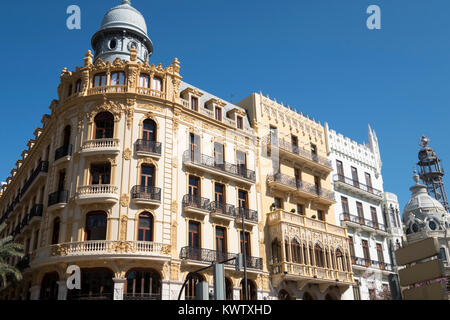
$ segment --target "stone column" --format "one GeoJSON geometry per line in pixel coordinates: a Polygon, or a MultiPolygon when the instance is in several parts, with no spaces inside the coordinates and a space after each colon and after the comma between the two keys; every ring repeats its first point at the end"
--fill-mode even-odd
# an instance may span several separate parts
{"type": "Polygon", "coordinates": [[[162,280],[161,283],[161,300],[170,300],[170,289],[171,291],[170,281],[168,280],[162,280]]]}
{"type": "Polygon", "coordinates": [[[125,278],[113,278],[114,286],[114,300],[123,300],[124,288],[124,284],[126,280],[125,278]]]}
{"type": "Polygon", "coordinates": [[[67,295],[68,291],[67,284],[66,280],[62,280],[57,282],[58,286],[58,300],[67,300],[67,295]]]}
{"type": "Polygon", "coordinates": [[[240,300],[241,292],[241,288],[239,287],[233,287],[233,300],[240,300]]]}
{"type": "Polygon", "coordinates": [[[41,287],[40,285],[34,285],[36,286],[32,286],[30,290],[31,294],[30,295],[30,300],[38,300],[40,299],[40,295],[41,287]]]}

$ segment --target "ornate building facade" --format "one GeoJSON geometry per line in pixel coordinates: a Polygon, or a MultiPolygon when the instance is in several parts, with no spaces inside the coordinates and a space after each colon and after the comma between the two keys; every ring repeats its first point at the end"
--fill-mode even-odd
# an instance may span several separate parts
{"type": "Polygon", "coordinates": [[[394,244],[400,243],[402,234],[397,197],[393,194],[383,192],[383,181],[381,171],[382,165],[376,133],[369,128],[369,144],[362,145],[332,130],[327,130],[331,153],[330,157],[333,167],[333,183],[337,204],[335,208],[336,220],[344,227],[348,228],[350,243],[351,258],[355,279],[355,285],[344,293],[343,299],[350,300],[363,300],[376,299],[378,294],[389,288],[388,276],[396,272],[392,262],[394,244]]]}
{"type": "MultiPolygon", "coordinates": [[[[24,274],[24,285],[19,288],[11,288],[0,293],[1,298],[42,299],[176,299],[188,274],[190,279],[181,298],[190,299],[196,297],[195,284],[199,281],[213,282],[211,270],[199,273],[195,271],[216,261],[223,261],[234,257],[245,248],[247,255],[249,299],[262,299],[269,294],[269,273],[263,269],[260,242],[262,218],[256,185],[257,181],[255,135],[244,108],[226,102],[182,81],[179,62],[176,58],[167,68],[147,64],[153,50],[144,17],[126,0],[120,5],[108,11],[99,30],[92,39],[94,54],[89,51],[84,58],[84,65],[72,71],[62,70],[57,99],[50,104],[51,114],[42,118],[42,128],[38,128],[1,191],[0,202],[1,222],[6,222],[7,228],[1,237],[11,234],[25,246],[26,256],[18,263],[24,274]],[[68,290],[66,268],[74,264],[81,268],[81,290],[68,290]]],[[[241,299],[243,272],[235,271],[232,261],[225,266],[227,299],[241,299]]]]}
{"type": "Polygon", "coordinates": [[[262,220],[266,223],[261,225],[260,234],[260,255],[267,258],[264,262],[264,271],[271,273],[271,297],[281,299],[303,299],[307,300],[340,299],[342,294],[353,282],[349,243],[346,229],[335,224],[334,206],[335,199],[331,184],[331,173],[333,169],[328,159],[329,149],[326,131],[324,126],[260,94],[253,94],[237,104],[245,108],[258,137],[257,152],[257,175],[260,179],[256,186],[259,198],[262,220]]]}

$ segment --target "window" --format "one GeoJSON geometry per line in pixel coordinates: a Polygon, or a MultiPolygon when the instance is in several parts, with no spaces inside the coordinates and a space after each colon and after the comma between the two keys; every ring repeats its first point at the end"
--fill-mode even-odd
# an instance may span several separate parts
{"type": "Polygon", "coordinates": [[[323,251],[319,244],[316,244],[314,249],[316,265],[318,267],[324,267],[324,260],[323,251]]]}
{"type": "Polygon", "coordinates": [[[294,168],[294,172],[295,180],[297,181],[301,181],[302,179],[302,173],[300,169],[296,168],[294,168]]]}
{"type": "Polygon", "coordinates": [[[300,204],[297,204],[297,213],[300,215],[305,215],[305,210],[304,205],[300,204]]]}
{"type": "Polygon", "coordinates": [[[369,192],[373,193],[372,183],[371,176],[369,173],[365,173],[365,176],[367,188],[369,192]]]}
{"type": "Polygon", "coordinates": [[[63,144],[64,146],[68,146],[70,143],[71,132],[71,128],[70,126],[66,126],[64,130],[63,137],[63,144]]]}
{"type": "Polygon", "coordinates": [[[277,128],[272,126],[270,126],[270,134],[271,142],[272,144],[276,144],[278,143],[277,139],[278,141],[277,134],[277,128]]]}
{"type": "Polygon", "coordinates": [[[251,256],[250,234],[249,232],[245,232],[245,236],[241,230],[240,235],[240,247],[241,253],[244,253],[244,246],[245,244],[246,256],[249,257],[251,256]],[[245,237],[245,241],[244,239],[245,237]]]}
{"type": "Polygon", "coordinates": [[[248,209],[248,192],[244,190],[239,190],[238,192],[239,208],[244,208],[248,209]]]}
{"type": "Polygon", "coordinates": [[[60,219],[58,216],[56,219],[55,217],[53,224],[52,241],[52,245],[58,244],[59,243],[59,239],[60,223],[60,219]]]}
{"type": "Polygon", "coordinates": [[[109,163],[104,163],[102,164],[95,164],[91,165],[90,171],[91,177],[91,185],[105,185],[110,184],[110,180],[111,164],[109,163]]]}
{"type": "Polygon", "coordinates": [[[321,210],[317,210],[318,220],[323,221],[325,221],[325,218],[324,211],[321,210]]]}
{"type": "MultiPolygon", "coordinates": [[[[252,280],[248,280],[247,283],[247,287],[248,299],[251,300],[257,300],[257,289],[256,285],[252,280]]],[[[240,300],[245,300],[245,295],[243,291],[243,290],[245,283],[243,279],[241,282],[241,295],[240,300]]]]}
{"type": "Polygon", "coordinates": [[[152,89],[158,91],[162,91],[162,80],[160,78],[156,77],[155,76],[152,80],[152,89]]]}
{"type": "Polygon", "coordinates": [[[88,213],[86,217],[85,236],[85,241],[106,240],[107,215],[103,211],[88,213]]]}
{"type": "Polygon", "coordinates": [[[191,160],[200,160],[200,154],[201,150],[200,145],[200,138],[199,136],[192,133],[190,133],[190,148],[191,160]]]}
{"type": "Polygon", "coordinates": [[[161,278],[159,274],[155,271],[151,269],[145,270],[134,269],[128,272],[126,276],[126,297],[141,297],[145,299],[161,299],[161,278]]]}
{"type": "Polygon", "coordinates": [[[196,297],[196,285],[201,282],[204,282],[205,280],[203,276],[197,273],[191,273],[187,276],[189,279],[186,286],[185,300],[194,300],[196,297]]]}
{"type": "Polygon", "coordinates": [[[243,118],[239,116],[237,116],[237,128],[239,129],[243,129],[243,118]]]}
{"type": "Polygon", "coordinates": [[[146,119],[143,123],[143,140],[146,141],[151,141],[155,142],[157,137],[156,132],[157,134],[157,127],[156,122],[150,119],[146,119]]]}
{"type": "Polygon", "coordinates": [[[69,98],[72,94],[72,90],[73,88],[72,84],[70,84],[68,90],[67,98],[68,96],[69,98]]]}
{"type": "Polygon", "coordinates": [[[216,142],[214,144],[214,165],[217,167],[223,167],[224,163],[224,145],[216,142]]]}
{"type": "Polygon", "coordinates": [[[112,114],[108,112],[102,112],[97,115],[94,120],[95,126],[95,139],[108,139],[113,138],[114,132],[114,118],[112,114]]]}
{"type": "Polygon", "coordinates": [[[217,183],[215,183],[215,200],[216,204],[221,204],[226,203],[225,194],[225,186],[221,184],[217,183]]]}
{"type": "Polygon", "coordinates": [[[373,224],[374,227],[376,228],[380,227],[378,225],[378,220],[376,208],[372,207],[370,207],[372,220],[373,224]]]}
{"type": "Polygon", "coordinates": [[[369,250],[368,241],[366,240],[362,240],[362,244],[363,250],[364,259],[369,260],[370,260],[370,254],[369,250]]]}
{"type": "Polygon", "coordinates": [[[59,173],[58,186],[58,191],[63,191],[65,187],[65,182],[66,174],[65,170],[61,170],[59,173]]]}
{"type": "Polygon", "coordinates": [[[317,146],[313,144],[311,144],[311,151],[312,155],[317,155],[317,146]]]}
{"type": "Polygon", "coordinates": [[[301,247],[299,243],[296,239],[293,239],[291,243],[292,259],[293,262],[296,263],[303,264],[303,261],[301,253],[301,247]]]}
{"type": "Polygon", "coordinates": [[[146,74],[140,74],[140,81],[139,83],[141,88],[149,88],[150,86],[150,76],[146,74]]]}
{"type": "Polygon", "coordinates": [[[93,84],[93,88],[94,87],[106,86],[107,84],[107,77],[106,73],[102,73],[94,76],[93,84]]]}
{"type": "Polygon", "coordinates": [[[336,251],[336,258],[338,270],[343,271],[345,271],[346,267],[344,261],[344,256],[340,250],[338,248],[336,251]]]}
{"type": "Polygon", "coordinates": [[[215,110],[215,119],[218,121],[222,121],[222,108],[216,107],[215,110]]]}
{"type": "Polygon", "coordinates": [[[358,175],[357,169],[355,167],[351,167],[352,175],[353,185],[358,188],[359,188],[359,184],[358,175]]]}
{"type": "Polygon", "coordinates": [[[150,242],[153,241],[153,217],[150,213],[146,212],[144,212],[139,215],[138,230],[138,241],[146,241],[150,242]]]}
{"type": "Polygon", "coordinates": [[[123,72],[112,72],[111,75],[111,84],[112,86],[117,85],[125,85],[125,73],[123,72]]]}
{"type": "Polygon", "coordinates": [[[189,247],[192,248],[196,248],[196,249],[200,248],[200,240],[201,242],[200,235],[200,223],[193,221],[189,221],[189,247]]]}
{"type": "Polygon", "coordinates": [[[378,243],[376,245],[378,260],[378,262],[384,263],[384,259],[382,245],[378,243]]]}
{"type": "Polygon", "coordinates": [[[278,209],[283,209],[283,202],[281,198],[275,197],[274,200],[275,207],[278,209]]]}
{"type": "Polygon", "coordinates": [[[336,164],[338,177],[340,181],[344,181],[345,176],[344,172],[343,165],[342,161],[336,160],[336,164]]]}
{"type": "Polygon", "coordinates": [[[222,227],[216,227],[216,251],[223,253],[227,252],[226,237],[226,229],[222,227]]]}
{"type": "Polygon", "coordinates": [[[360,287],[360,285],[359,280],[355,280],[356,284],[352,287],[353,289],[354,300],[361,300],[360,287]]]}
{"type": "Polygon", "coordinates": [[[238,150],[236,153],[237,159],[237,168],[238,166],[239,173],[244,174],[246,174],[245,173],[247,166],[246,157],[246,153],[238,150]]]}
{"type": "Polygon", "coordinates": [[[34,237],[33,249],[32,249],[33,251],[37,249],[38,247],[39,232],[39,228],[38,230],[36,230],[34,237]]]}
{"type": "Polygon", "coordinates": [[[444,247],[441,247],[440,249],[440,253],[439,258],[444,262],[446,262],[447,258],[446,257],[446,252],[444,247]]]}
{"type": "Polygon", "coordinates": [[[278,263],[282,262],[281,259],[281,246],[280,242],[276,239],[274,239],[272,243],[272,257],[273,263],[278,263]]]}
{"type": "Polygon", "coordinates": [[[196,97],[192,97],[191,95],[191,109],[195,111],[198,111],[198,98],[196,97]]]}
{"type": "Polygon", "coordinates": [[[81,92],[82,90],[82,82],[80,78],[79,80],[77,80],[75,88],[75,93],[81,92]]]}
{"type": "Polygon", "coordinates": [[[350,211],[349,210],[348,199],[345,197],[341,196],[341,201],[342,209],[343,213],[348,215],[350,211]]]}
{"type": "Polygon", "coordinates": [[[292,149],[294,152],[297,151],[298,147],[298,138],[295,136],[291,135],[291,143],[292,149]]]}
{"type": "Polygon", "coordinates": [[[349,243],[350,255],[353,257],[355,257],[355,253],[354,244],[353,237],[351,236],[349,236],[349,243]]]}
{"type": "Polygon", "coordinates": [[[154,185],[154,177],[155,169],[153,165],[142,165],[141,168],[141,182],[140,182],[142,187],[153,187],[154,185]]]}
{"type": "Polygon", "coordinates": [[[321,181],[320,177],[316,176],[314,176],[314,177],[316,192],[318,194],[320,193],[321,185],[321,181]]]}
{"type": "Polygon", "coordinates": [[[200,188],[200,178],[195,176],[190,175],[189,178],[189,189],[188,191],[190,196],[194,197],[195,198],[200,196],[201,195],[200,188]]]}
{"type": "Polygon", "coordinates": [[[357,212],[359,219],[360,224],[363,224],[364,222],[364,217],[363,206],[361,202],[356,202],[357,210],[357,212]]]}

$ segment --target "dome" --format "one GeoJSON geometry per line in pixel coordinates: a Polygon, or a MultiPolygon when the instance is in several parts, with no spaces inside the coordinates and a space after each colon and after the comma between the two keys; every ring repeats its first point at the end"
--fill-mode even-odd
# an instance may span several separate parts
{"type": "Polygon", "coordinates": [[[131,6],[130,1],[123,0],[121,5],[115,7],[109,10],[104,17],[101,26],[100,30],[110,29],[117,28],[123,28],[133,30],[143,34],[147,36],[147,27],[145,19],[141,13],[137,10],[131,6]]]}

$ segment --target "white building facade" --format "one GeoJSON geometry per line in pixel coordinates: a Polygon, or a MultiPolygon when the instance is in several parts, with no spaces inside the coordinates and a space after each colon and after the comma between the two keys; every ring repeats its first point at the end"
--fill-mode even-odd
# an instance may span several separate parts
{"type": "Polygon", "coordinates": [[[332,179],[337,203],[335,207],[336,221],[348,228],[355,284],[342,295],[342,300],[362,300],[381,299],[384,293],[389,292],[388,276],[394,272],[391,256],[391,223],[386,219],[385,208],[395,207],[394,213],[398,213],[398,203],[395,195],[383,193],[383,181],[381,173],[382,164],[376,134],[369,126],[369,144],[360,144],[332,130],[327,130],[330,148],[330,158],[334,170],[332,179]]]}

